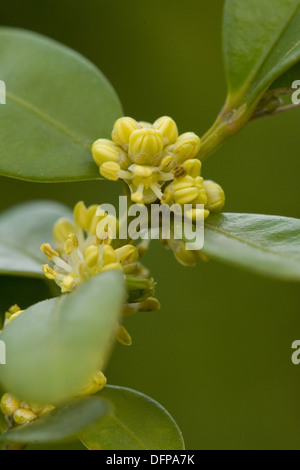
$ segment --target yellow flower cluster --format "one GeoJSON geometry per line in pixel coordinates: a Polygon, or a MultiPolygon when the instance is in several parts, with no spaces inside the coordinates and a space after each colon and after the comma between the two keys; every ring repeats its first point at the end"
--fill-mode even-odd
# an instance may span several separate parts
{"type": "Polygon", "coordinates": [[[164,185],[174,179],[173,169],[187,160],[196,157],[199,152],[201,144],[200,138],[193,133],[186,133],[179,136],[177,125],[170,117],[162,117],[152,124],[137,121],[127,116],[116,121],[112,134],[112,140],[100,139],[93,144],[92,151],[94,160],[99,167],[101,175],[106,178],[115,181],[119,179],[124,180],[130,187],[132,201],[139,204],[149,204],[162,199],[163,195],[162,189],[164,185]]]}
{"type": "Polygon", "coordinates": [[[162,202],[169,205],[176,204],[183,206],[188,203],[193,207],[185,215],[194,221],[201,218],[202,220],[207,218],[211,212],[220,212],[224,206],[225,202],[225,195],[223,189],[218,184],[211,181],[205,181],[201,176],[201,169],[202,165],[200,161],[196,159],[191,159],[176,168],[174,174],[175,178],[174,181],[165,188],[164,194],[162,202]],[[196,205],[203,205],[205,209],[199,209],[196,205]]]}

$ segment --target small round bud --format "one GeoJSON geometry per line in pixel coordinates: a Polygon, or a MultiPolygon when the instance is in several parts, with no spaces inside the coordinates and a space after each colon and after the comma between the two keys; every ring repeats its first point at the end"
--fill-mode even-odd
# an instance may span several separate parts
{"type": "Polygon", "coordinates": [[[156,130],[152,129],[142,129],[136,131],[131,135],[129,143],[129,156],[133,162],[139,165],[151,165],[155,166],[159,164],[161,158],[164,145],[163,138],[160,132],[156,130]]]}
{"type": "Polygon", "coordinates": [[[128,146],[130,137],[134,131],[138,130],[141,126],[133,119],[129,117],[123,117],[116,121],[112,134],[112,139],[114,143],[122,147],[126,151],[128,151],[128,146]]]}
{"type": "Polygon", "coordinates": [[[101,166],[100,171],[101,175],[105,178],[113,181],[117,181],[119,179],[119,175],[120,167],[118,163],[112,162],[106,162],[101,166]]]}
{"type": "Polygon", "coordinates": [[[132,340],[131,336],[128,332],[125,327],[121,326],[120,326],[118,331],[116,334],[116,339],[123,345],[128,346],[132,345],[132,340]]]}
{"type": "Polygon", "coordinates": [[[179,137],[176,143],[175,143],[173,151],[179,164],[184,162],[189,159],[196,157],[200,150],[201,144],[201,140],[196,134],[192,133],[185,133],[179,137]]]}
{"type": "Polygon", "coordinates": [[[14,396],[14,395],[7,393],[1,397],[0,408],[2,413],[10,417],[13,416],[20,406],[21,401],[14,396]]]}
{"type": "Polygon", "coordinates": [[[155,122],[153,126],[156,129],[162,134],[164,142],[164,145],[170,145],[175,143],[178,138],[178,129],[176,124],[174,120],[169,117],[165,116],[166,117],[162,117],[155,122]]]}
{"type": "Polygon", "coordinates": [[[92,245],[88,247],[85,253],[85,260],[87,265],[91,268],[95,266],[98,262],[99,256],[99,246],[92,245]]]}
{"type": "Polygon", "coordinates": [[[92,152],[95,163],[100,167],[103,163],[108,162],[118,162],[122,154],[121,149],[115,144],[111,141],[106,139],[99,139],[93,144],[92,148],[92,152]]]}
{"type": "Polygon", "coordinates": [[[204,187],[206,191],[207,195],[207,203],[204,207],[211,212],[220,212],[223,208],[225,204],[225,194],[221,186],[216,183],[212,181],[208,180],[204,181],[204,187]]]}
{"type": "Polygon", "coordinates": [[[37,415],[32,411],[24,408],[21,408],[14,412],[14,420],[16,424],[21,425],[23,425],[32,422],[37,419],[37,415]]]}

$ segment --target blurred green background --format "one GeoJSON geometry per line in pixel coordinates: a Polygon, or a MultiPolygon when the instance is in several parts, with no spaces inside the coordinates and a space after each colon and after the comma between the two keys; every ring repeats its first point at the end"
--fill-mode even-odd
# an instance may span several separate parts
{"type": "MultiPolygon", "coordinates": [[[[299,286],[270,281],[215,262],[200,264],[194,269],[183,268],[175,262],[172,254],[153,242],[152,250],[147,256],[147,263],[158,283],[157,294],[163,306],[159,313],[141,314],[126,321],[135,341],[131,348],[116,346],[107,374],[110,383],[131,387],[149,395],[164,405],[174,417],[183,431],[188,449],[300,449],[300,409],[299,404],[300,368],[291,364],[291,343],[300,337],[299,286]]],[[[154,120],[161,115],[171,115],[177,122],[182,132],[190,130],[202,135],[214,119],[223,102],[226,90],[221,47],[222,0],[154,0],[150,2],[111,0],[1,0],[1,24],[33,30],[53,38],[79,51],[100,67],[116,89],[124,106],[125,113],[139,120],[154,120]]],[[[221,183],[227,194],[226,212],[251,212],[300,217],[299,154],[300,111],[251,124],[239,136],[228,142],[204,164],[204,176],[221,183]]],[[[87,204],[117,201],[118,185],[108,182],[50,185],[34,184],[0,178],[0,210],[22,201],[39,198],[54,199],[72,205],[82,198],[87,204]]],[[[3,279],[0,288],[0,306],[2,310],[16,301],[24,307],[48,295],[47,287],[41,282],[3,279]]]]}

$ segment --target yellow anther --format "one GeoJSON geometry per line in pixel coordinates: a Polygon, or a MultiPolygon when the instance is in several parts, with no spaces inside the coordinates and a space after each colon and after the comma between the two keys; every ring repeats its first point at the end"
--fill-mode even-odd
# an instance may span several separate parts
{"type": "Polygon", "coordinates": [[[156,129],[162,134],[164,141],[164,145],[174,144],[176,141],[178,137],[178,129],[176,124],[174,120],[169,117],[165,116],[166,117],[162,117],[155,122],[153,126],[156,129]]]}
{"type": "Polygon", "coordinates": [[[75,234],[70,234],[68,238],[65,243],[64,248],[65,252],[69,255],[71,255],[76,248],[78,248],[79,244],[78,239],[75,234]]]}
{"type": "Polygon", "coordinates": [[[136,247],[132,245],[126,245],[120,248],[118,248],[115,252],[117,258],[120,263],[125,264],[132,263],[138,261],[139,257],[139,255],[138,251],[136,247]]]}
{"type": "Polygon", "coordinates": [[[213,212],[220,212],[223,208],[225,204],[225,194],[223,190],[220,185],[217,184],[212,181],[206,180],[208,181],[204,181],[204,187],[206,191],[207,195],[207,203],[205,208],[210,211],[213,212]]]}
{"type": "Polygon", "coordinates": [[[164,145],[163,138],[160,132],[154,129],[140,129],[133,132],[130,138],[129,145],[129,156],[133,162],[139,165],[151,165],[155,166],[158,165],[161,159],[164,145]]]}
{"type": "Polygon", "coordinates": [[[133,119],[129,117],[124,117],[116,121],[112,134],[112,139],[116,144],[120,146],[126,151],[128,151],[128,146],[130,138],[133,132],[141,128],[141,125],[139,124],[133,119]]]}
{"type": "Polygon", "coordinates": [[[23,425],[32,422],[37,419],[37,416],[33,411],[26,409],[21,408],[16,411],[15,412],[13,416],[14,416],[14,420],[16,424],[21,425],[23,425]]]}
{"type": "Polygon", "coordinates": [[[59,254],[52,248],[50,244],[43,244],[41,247],[41,251],[47,256],[49,260],[53,260],[53,258],[55,258],[59,256],[59,254]]]}
{"type": "Polygon", "coordinates": [[[132,340],[131,336],[124,326],[120,326],[118,331],[116,335],[116,339],[122,344],[126,346],[128,346],[132,345],[132,340]]]}
{"type": "Polygon", "coordinates": [[[138,191],[134,193],[132,193],[131,198],[131,200],[137,204],[143,204],[144,200],[144,198],[143,193],[142,193],[138,191]]]}
{"type": "Polygon", "coordinates": [[[20,405],[20,400],[16,397],[9,393],[7,393],[1,397],[0,408],[2,413],[10,417],[14,415],[15,412],[19,409],[20,405]]]}
{"type": "Polygon", "coordinates": [[[80,227],[84,229],[88,228],[87,227],[88,221],[88,212],[86,207],[84,203],[81,201],[82,202],[78,202],[75,207],[73,212],[74,214],[74,219],[76,224],[80,227]]]}
{"type": "Polygon", "coordinates": [[[99,246],[92,245],[88,247],[85,253],[85,260],[87,265],[91,268],[95,266],[98,262],[99,256],[99,246]]]}
{"type": "Polygon", "coordinates": [[[185,133],[180,136],[174,146],[173,152],[176,157],[178,163],[182,163],[189,159],[196,157],[200,150],[201,144],[201,140],[196,134],[192,133],[185,133]]]}
{"type": "Polygon", "coordinates": [[[200,175],[202,164],[199,159],[191,159],[184,162],[183,166],[187,174],[194,178],[198,177],[200,175]]]}
{"type": "Polygon", "coordinates": [[[140,303],[139,307],[139,311],[142,312],[147,312],[158,311],[160,308],[161,307],[159,302],[156,298],[152,297],[150,297],[144,301],[140,303]]]}
{"type": "Polygon", "coordinates": [[[122,271],[122,267],[120,263],[114,263],[106,265],[101,269],[101,272],[106,272],[112,270],[118,270],[122,271]]]}
{"type": "Polygon", "coordinates": [[[109,180],[116,181],[119,179],[119,175],[120,169],[121,169],[119,164],[114,162],[105,162],[100,168],[100,172],[103,177],[109,180]]]}
{"type": "Polygon", "coordinates": [[[11,307],[9,309],[7,313],[8,315],[12,315],[17,313],[21,311],[21,308],[16,304],[11,307]]]}
{"type": "Polygon", "coordinates": [[[47,264],[42,266],[43,271],[46,277],[51,280],[55,280],[57,277],[57,272],[53,269],[47,264]]]}
{"type": "Polygon", "coordinates": [[[104,245],[103,250],[103,261],[104,265],[108,265],[113,264],[117,262],[117,257],[114,249],[109,245],[104,245]]]}
{"type": "Polygon", "coordinates": [[[197,259],[197,253],[196,251],[186,250],[186,247],[184,242],[180,240],[171,240],[169,243],[178,262],[184,266],[189,267],[193,267],[196,265],[197,259]]]}
{"type": "Polygon", "coordinates": [[[21,310],[13,314],[10,314],[9,317],[6,317],[5,324],[5,328],[8,325],[17,318],[23,313],[23,310],[21,310]]]}
{"type": "Polygon", "coordinates": [[[75,233],[76,231],[76,227],[73,223],[66,219],[61,219],[55,224],[53,232],[53,237],[56,243],[63,244],[71,233],[75,233]]]}
{"type": "Polygon", "coordinates": [[[109,140],[105,139],[99,139],[93,144],[92,149],[92,154],[95,162],[100,168],[102,164],[108,162],[118,162],[122,154],[122,150],[116,144],[109,140]]]}
{"type": "Polygon", "coordinates": [[[61,287],[62,289],[62,293],[66,293],[70,291],[72,288],[74,284],[74,279],[71,275],[64,277],[63,282],[61,287]]]}

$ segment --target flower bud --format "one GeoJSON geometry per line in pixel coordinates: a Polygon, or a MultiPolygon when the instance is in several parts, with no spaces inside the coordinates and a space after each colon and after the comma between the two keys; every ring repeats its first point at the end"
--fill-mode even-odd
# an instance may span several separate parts
{"type": "Polygon", "coordinates": [[[207,180],[205,181],[204,182],[204,187],[206,191],[208,200],[207,201],[207,205],[206,203],[205,208],[211,212],[220,212],[223,208],[225,204],[225,194],[221,186],[216,183],[212,181],[207,180]]]}
{"type": "Polygon", "coordinates": [[[126,276],[126,285],[128,296],[129,296],[128,303],[137,303],[142,302],[148,298],[154,295],[155,288],[155,284],[153,279],[147,279],[139,277],[131,276],[126,276]]]}
{"type": "Polygon", "coordinates": [[[10,417],[13,416],[20,406],[20,400],[18,399],[13,395],[9,393],[7,393],[1,397],[0,408],[2,413],[10,417]]]}
{"type": "Polygon", "coordinates": [[[116,334],[116,339],[123,345],[128,346],[132,345],[132,340],[131,336],[124,326],[120,326],[117,333],[116,334]]]}
{"type": "Polygon", "coordinates": [[[37,419],[37,415],[32,411],[27,409],[19,408],[14,414],[14,420],[16,424],[21,425],[23,425],[32,422],[37,419]]]}
{"type": "Polygon", "coordinates": [[[174,146],[173,151],[178,163],[182,163],[189,159],[196,157],[200,150],[201,144],[201,140],[196,134],[192,133],[185,133],[180,136],[174,146]]]}
{"type": "Polygon", "coordinates": [[[116,121],[112,134],[112,139],[116,144],[120,146],[126,151],[128,151],[128,146],[131,134],[137,130],[141,127],[135,120],[129,117],[123,117],[116,121]]]}
{"type": "Polygon", "coordinates": [[[109,180],[116,181],[119,179],[119,173],[120,169],[121,169],[119,164],[114,162],[106,162],[101,166],[100,171],[101,175],[105,178],[109,180]]]}
{"type": "Polygon", "coordinates": [[[129,143],[129,156],[133,162],[139,165],[151,165],[155,166],[159,164],[161,158],[164,145],[163,138],[160,132],[156,130],[152,129],[142,129],[136,131],[131,135],[129,143]]]}
{"type": "Polygon", "coordinates": [[[178,138],[178,129],[176,124],[174,120],[169,117],[165,116],[166,117],[162,117],[155,122],[153,126],[156,129],[162,134],[164,142],[164,145],[167,145],[174,144],[178,138]]]}
{"type": "Polygon", "coordinates": [[[91,268],[95,266],[98,262],[99,256],[99,246],[92,245],[88,247],[85,253],[85,260],[87,265],[91,268]]]}
{"type": "Polygon", "coordinates": [[[183,166],[187,174],[192,177],[195,178],[199,176],[200,176],[202,165],[202,163],[197,159],[188,159],[183,165],[183,166]]]}
{"type": "Polygon", "coordinates": [[[92,149],[92,154],[95,162],[100,168],[103,163],[108,162],[118,162],[122,154],[121,149],[115,144],[111,141],[106,139],[99,139],[93,144],[92,149]]]}

